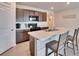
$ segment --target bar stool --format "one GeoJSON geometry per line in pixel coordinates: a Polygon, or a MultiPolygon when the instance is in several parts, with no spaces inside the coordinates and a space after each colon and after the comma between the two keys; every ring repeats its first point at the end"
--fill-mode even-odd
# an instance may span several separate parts
{"type": "Polygon", "coordinates": [[[48,56],[52,53],[54,53],[54,57],[55,56],[61,55],[62,56],[59,52],[63,47],[64,49],[64,55],[66,55],[66,50],[65,49],[66,45],[66,41],[69,31],[66,32],[61,34],[60,33],[58,41],[54,40],[50,42],[49,41],[46,45],[46,56],[48,56]],[[51,49],[53,51],[49,53],[48,53],[48,49],[51,49]]]}
{"type": "Polygon", "coordinates": [[[79,28],[77,29],[75,29],[73,36],[69,35],[68,34],[67,43],[67,47],[71,48],[72,50],[73,48],[73,52],[75,56],[75,45],[77,48],[77,52],[78,50],[78,43],[77,38],[78,36],[79,28]],[[68,43],[69,44],[70,43],[73,47],[74,48],[69,47],[68,43]]]}

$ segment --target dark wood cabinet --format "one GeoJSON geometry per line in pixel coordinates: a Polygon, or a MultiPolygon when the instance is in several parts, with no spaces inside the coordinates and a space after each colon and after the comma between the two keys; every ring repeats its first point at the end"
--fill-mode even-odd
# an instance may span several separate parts
{"type": "Polygon", "coordinates": [[[29,36],[27,31],[23,30],[17,30],[16,33],[16,43],[19,43],[24,41],[28,41],[29,40],[29,36]]]}
{"type": "Polygon", "coordinates": [[[37,11],[35,11],[34,15],[37,16],[39,16],[39,12],[37,11]]]}
{"type": "Polygon", "coordinates": [[[47,19],[47,14],[46,13],[42,13],[42,21],[46,21],[47,19]]]}
{"type": "Polygon", "coordinates": [[[24,13],[23,9],[16,8],[16,21],[18,22],[22,22],[24,19],[24,13]]]}
{"type": "Polygon", "coordinates": [[[29,20],[29,10],[24,9],[23,12],[24,10],[24,22],[30,21],[29,20]]]}
{"type": "Polygon", "coordinates": [[[35,11],[31,10],[23,9],[16,8],[16,21],[19,22],[24,22],[29,21],[29,16],[39,16],[39,21],[46,21],[47,19],[47,14],[44,12],[35,11]]]}
{"type": "Polygon", "coordinates": [[[16,16],[23,16],[23,9],[16,8],[16,16]]]}
{"type": "Polygon", "coordinates": [[[24,10],[24,15],[27,16],[29,16],[29,10],[24,9],[23,12],[24,10]]]}
{"type": "Polygon", "coordinates": [[[47,14],[43,12],[39,12],[39,21],[46,21],[47,19],[47,14]]]}
{"type": "Polygon", "coordinates": [[[42,21],[42,14],[43,13],[39,12],[39,21],[42,21]]]}
{"type": "Polygon", "coordinates": [[[29,10],[28,13],[29,11],[29,16],[34,16],[35,15],[35,11],[29,10]]]}
{"type": "Polygon", "coordinates": [[[22,32],[23,36],[23,39],[28,41],[29,40],[29,36],[27,31],[23,30],[23,34],[22,32]]]}

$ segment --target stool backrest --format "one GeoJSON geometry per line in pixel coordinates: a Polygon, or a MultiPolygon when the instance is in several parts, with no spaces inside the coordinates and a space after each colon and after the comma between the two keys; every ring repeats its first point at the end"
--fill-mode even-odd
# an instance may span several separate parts
{"type": "Polygon", "coordinates": [[[76,30],[75,38],[73,38],[77,40],[79,32],[79,28],[77,29],[76,30]]]}
{"type": "Polygon", "coordinates": [[[66,32],[61,34],[60,33],[58,43],[57,50],[63,48],[63,47],[66,42],[69,31],[66,32]]]}
{"type": "Polygon", "coordinates": [[[76,38],[77,40],[78,33],[78,29],[75,29],[73,36],[72,40],[73,38],[73,42],[76,38]]]}

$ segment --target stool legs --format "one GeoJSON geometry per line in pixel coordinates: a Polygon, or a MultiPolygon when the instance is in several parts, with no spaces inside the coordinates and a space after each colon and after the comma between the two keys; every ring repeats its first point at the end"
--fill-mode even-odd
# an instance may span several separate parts
{"type": "Polygon", "coordinates": [[[74,42],[72,42],[73,48],[73,52],[75,56],[75,51],[74,42]]]}
{"type": "Polygon", "coordinates": [[[76,38],[76,42],[77,50],[78,52],[78,42],[76,38]]]}
{"type": "Polygon", "coordinates": [[[66,47],[64,43],[64,54],[66,57],[66,51],[65,47],[66,47]]]}
{"type": "Polygon", "coordinates": [[[46,49],[45,53],[46,51],[45,55],[48,56],[48,49],[46,45],[46,49]]]}

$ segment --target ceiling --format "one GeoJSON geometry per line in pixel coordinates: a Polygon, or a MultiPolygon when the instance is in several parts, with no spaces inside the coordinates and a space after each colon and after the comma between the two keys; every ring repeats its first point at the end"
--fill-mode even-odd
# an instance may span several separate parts
{"type": "Polygon", "coordinates": [[[70,2],[69,6],[68,4],[67,6],[66,2],[17,2],[16,4],[22,5],[29,6],[42,9],[47,10],[51,10],[51,7],[54,7],[53,11],[55,11],[55,12],[64,10],[69,9],[79,8],[79,2],[70,2]]]}

